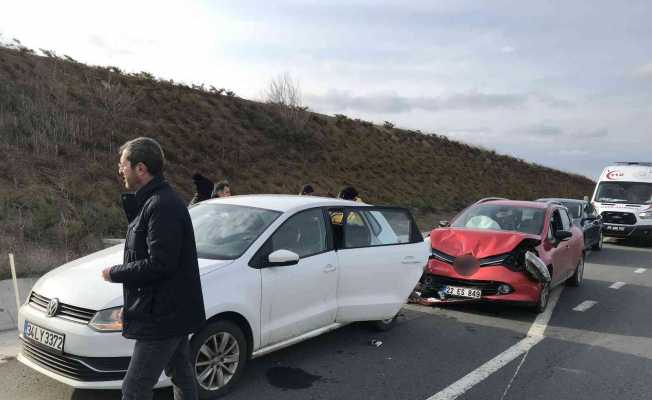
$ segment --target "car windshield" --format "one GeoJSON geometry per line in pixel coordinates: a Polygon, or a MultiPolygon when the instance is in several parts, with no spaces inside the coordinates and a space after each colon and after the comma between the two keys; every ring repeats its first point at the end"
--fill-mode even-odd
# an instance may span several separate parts
{"type": "Polygon", "coordinates": [[[582,213],[584,204],[579,202],[572,202],[562,201],[561,204],[567,208],[569,212],[572,219],[577,219],[582,217],[582,213]]]}
{"type": "Polygon", "coordinates": [[[636,182],[601,182],[598,187],[595,198],[596,201],[601,202],[617,203],[638,204],[652,204],[652,183],[636,182]]]}
{"type": "Polygon", "coordinates": [[[514,231],[531,234],[539,234],[542,232],[545,213],[545,209],[505,205],[489,204],[482,204],[470,207],[461,214],[452,222],[451,227],[464,228],[496,230],[509,231],[514,231]]]}
{"type": "Polygon", "coordinates": [[[238,259],[249,247],[281,213],[275,211],[236,205],[208,203],[201,203],[189,209],[193,225],[198,256],[200,258],[227,260],[238,259]]]}

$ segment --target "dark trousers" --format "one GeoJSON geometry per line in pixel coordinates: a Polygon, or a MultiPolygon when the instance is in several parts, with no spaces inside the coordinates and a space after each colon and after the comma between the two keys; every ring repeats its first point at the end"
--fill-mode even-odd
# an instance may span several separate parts
{"type": "Polygon", "coordinates": [[[136,340],[134,351],[122,387],[122,400],[151,400],[153,396],[153,388],[164,370],[173,382],[174,400],[197,400],[198,396],[192,363],[190,359],[190,349],[187,336],[169,339],[157,340],[136,340]]]}

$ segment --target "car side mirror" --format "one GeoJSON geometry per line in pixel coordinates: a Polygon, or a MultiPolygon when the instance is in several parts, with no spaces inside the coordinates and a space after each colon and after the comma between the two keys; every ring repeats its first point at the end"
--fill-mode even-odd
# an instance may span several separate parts
{"type": "Polygon", "coordinates": [[[560,241],[564,241],[570,239],[572,236],[572,232],[564,230],[560,230],[555,232],[555,238],[560,241]]]}
{"type": "Polygon", "coordinates": [[[289,250],[279,249],[269,254],[267,266],[270,267],[274,267],[289,266],[298,264],[300,258],[299,255],[289,250]]]}
{"type": "Polygon", "coordinates": [[[446,220],[442,220],[440,221],[438,226],[442,228],[447,227],[451,226],[450,225],[450,222],[446,220]]]}

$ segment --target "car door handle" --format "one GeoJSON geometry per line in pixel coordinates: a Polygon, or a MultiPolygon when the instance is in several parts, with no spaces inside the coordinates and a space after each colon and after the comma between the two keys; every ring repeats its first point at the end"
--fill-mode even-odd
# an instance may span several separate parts
{"type": "Polygon", "coordinates": [[[329,264],[325,266],[323,271],[325,272],[323,273],[328,273],[336,271],[336,267],[333,265],[329,264]]]}
{"type": "Polygon", "coordinates": [[[420,264],[421,262],[421,261],[414,259],[416,258],[412,256],[408,256],[403,259],[402,264],[420,264]]]}

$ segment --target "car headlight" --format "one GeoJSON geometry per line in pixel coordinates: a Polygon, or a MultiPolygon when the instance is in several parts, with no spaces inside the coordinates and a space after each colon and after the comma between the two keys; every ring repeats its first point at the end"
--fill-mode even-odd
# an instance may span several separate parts
{"type": "Polygon", "coordinates": [[[121,331],[123,326],[122,319],[122,306],[101,310],[96,313],[89,323],[89,326],[95,330],[102,332],[112,332],[121,331]]]}
{"type": "Polygon", "coordinates": [[[639,214],[639,218],[642,219],[652,219],[652,209],[648,209],[650,210],[646,210],[640,213],[639,214]]]}

